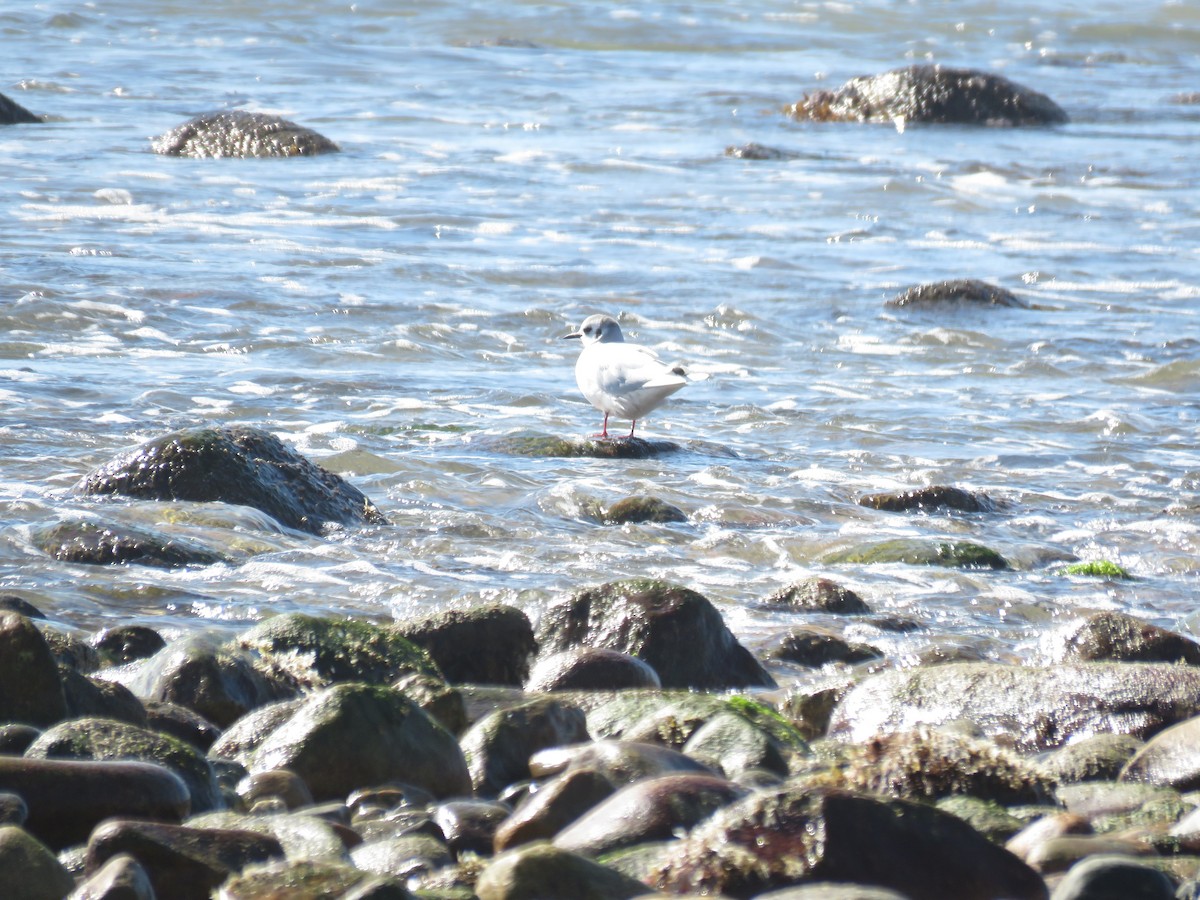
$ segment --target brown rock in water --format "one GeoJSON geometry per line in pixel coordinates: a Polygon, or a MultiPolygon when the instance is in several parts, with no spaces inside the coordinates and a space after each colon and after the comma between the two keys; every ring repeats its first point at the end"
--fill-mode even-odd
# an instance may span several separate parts
{"type": "Polygon", "coordinates": [[[930,486],[908,491],[871,494],[860,497],[858,501],[859,505],[879,510],[896,512],[915,511],[928,511],[936,509],[950,509],[962,512],[989,512],[995,510],[996,504],[985,495],[950,486],[930,486]]]}
{"type": "Polygon", "coordinates": [[[976,279],[952,279],[910,287],[885,303],[885,307],[902,308],[936,308],[954,305],[988,307],[1028,308],[1027,304],[1010,291],[976,279]]]}
{"type": "Polygon", "coordinates": [[[154,139],[151,146],[158,154],[195,158],[249,158],[311,156],[340,151],[336,144],[313,130],[277,116],[234,109],[200,115],[154,139]]]}
{"type": "Polygon", "coordinates": [[[190,795],[184,782],[169,769],[155,764],[129,761],[109,762],[34,759],[0,756],[0,790],[16,793],[26,801],[28,812],[25,828],[54,849],[85,840],[99,822],[115,816],[128,816],[177,822],[190,811],[190,795]]]}
{"type": "Polygon", "coordinates": [[[909,66],[876,75],[855,77],[835,90],[819,90],[787,108],[787,113],[796,119],[822,121],[934,123],[998,126],[1016,126],[1061,124],[1067,121],[1067,114],[1045,95],[1016,84],[1001,76],[974,70],[947,67],[937,64],[909,66]]]}
{"type": "Polygon", "coordinates": [[[892,888],[913,900],[1045,900],[1048,891],[1040,876],[1012,854],[993,844],[957,817],[926,805],[897,800],[885,800],[839,790],[803,790],[791,785],[757,792],[715,814],[666,851],[666,858],[649,880],[658,888],[671,892],[721,893],[736,898],[752,898],[772,889],[818,881],[851,882],[892,888]]]}
{"type": "Polygon", "coordinates": [[[1200,644],[1186,636],[1172,632],[1132,616],[1114,611],[1102,611],[1068,627],[1054,639],[1057,646],[1051,648],[1050,657],[1056,662],[1097,661],[1179,662],[1200,667],[1200,644]]]}
{"type": "Polygon", "coordinates": [[[827,578],[813,577],[796,582],[772,594],[766,601],[767,605],[803,612],[820,612],[849,615],[869,613],[871,610],[858,594],[827,578]]]}
{"type": "Polygon", "coordinates": [[[697,592],[662,581],[637,579],[610,583],[594,588],[581,590],[548,608],[542,618],[537,638],[543,652],[555,652],[579,645],[608,647],[641,658],[657,672],[664,687],[719,689],[746,687],[775,687],[774,681],[754,656],[736,640],[711,602],[697,592]]]}

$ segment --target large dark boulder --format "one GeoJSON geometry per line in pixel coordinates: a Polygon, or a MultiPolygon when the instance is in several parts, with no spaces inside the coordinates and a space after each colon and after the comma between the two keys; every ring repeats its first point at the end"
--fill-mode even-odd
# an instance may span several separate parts
{"type": "Polygon", "coordinates": [[[876,75],[855,77],[834,91],[819,90],[787,108],[793,118],[824,121],[952,123],[956,124],[1014,126],[1059,124],[1067,122],[1067,114],[1046,96],[991,73],[926,64],[909,66],[876,75]]]}
{"type": "Polygon", "coordinates": [[[914,900],[1000,900],[1043,900],[1048,894],[1042,878],[1010,852],[995,845],[957,817],[926,805],[899,800],[886,800],[839,790],[805,790],[792,786],[759,792],[719,811],[671,848],[652,880],[658,888],[674,893],[721,894],[737,898],[754,897],[774,888],[822,881],[851,882],[889,887],[914,900]]]}
{"type": "Polygon", "coordinates": [[[315,534],[332,525],[384,524],[387,520],[363,494],[339,476],[312,463],[266,431],[252,427],[234,425],[185,429],[153,440],[118,457],[84,477],[75,488],[87,495],[115,494],[139,499],[229,503],[257,508],[285,526],[315,534]]]}
{"type": "Polygon", "coordinates": [[[5,95],[0,94],[0,125],[41,123],[43,119],[28,110],[5,95]]]}
{"type": "Polygon", "coordinates": [[[664,688],[722,689],[748,687],[775,687],[773,679],[751,653],[735,639],[712,602],[695,591],[661,581],[634,579],[582,590],[549,607],[541,619],[537,642],[545,654],[580,645],[612,648],[641,658],[658,673],[664,688]]]}
{"type": "Polygon", "coordinates": [[[246,158],[311,156],[339,151],[336,144],[313,130],[277,116],[234,109],[200,115],[152,140],[153,150],[158,154],[195,158],[246,158]]]}
{"type": "Polygon", "coordinates": [[[121,523],[80,520],[70,520],[35,530],[32,537],[35,544],[51,557],[60,561],[96,565],[130,564],[169,569],[216,564],[226,560],[220,553],[194,540],[160,533],[150,529],[121,523]]]}
{"type": "Polygon", "coordinates": [[[48,643],[31,621],[18,613],[4,612],[0,614],[0,722],[46,726],[58,721],[69,713],[57,662],[48,643]]]}
{"type": "Polygon", "coordinates": [[[1200,712],[1200,668],[1156,663],[1081,663],[1042,667],[966,662],[879,673],[852,688],[834,710],[829,734],[856,742],[868,741],[880,733],[907,731],[920,724],[938,726],[967,721],[988,736],[1001,738],[1024,753],[1056,748],[1075,736],[1099,733],[1129,734],[1142,739],[1200,712]]]}

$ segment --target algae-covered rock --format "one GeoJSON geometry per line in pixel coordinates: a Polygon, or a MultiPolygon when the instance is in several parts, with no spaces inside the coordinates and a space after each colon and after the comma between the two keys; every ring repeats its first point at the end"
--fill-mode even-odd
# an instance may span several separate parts
{"type": "Polygon", "coordinates": [[[647,459],[682,450],[679,444],[669,441],[644,439],[639,437],[601,440],[585,439],[569,439],[540,434],[513,434],[497,437],[490,437],[479,442],[483,449],[496,453],[512,456],[543,458],[647,459]]]}
{"type": "Polygon", "coordinates": [[[962,820],[928,805],[899,800],[886,800],[840,790],[808,790],[792,785],[757,792],[721,810],[667,850],[667,857],[651,881],[656,887],[674,893],[692,892],[750,898],[772,889],[818,881],[845,881],[891,888],[914,900],[995,900],[999,898],[1045,900],[1047,887],[1035,872],[1009,852],[991,843],[962,820]]]}
{"type": "Polygon", "coordinates": [[[949,796],[968,795],[1006,805],[1054,803],[1055,782],[1039,768],[989,742],[927,728],[883,735],[863,743],[847,746],[840,755],[837,777],[840,786],[855,790],[912,800],[939,800],[949,796]]]}
{"type": "Polygon", "coordinates": [[[775,682],[753,655],[736,640],[711,602],[697,592],[661,581],[636,579],[609,583],[595,588],[581,590],[548,608],[542,618],[537,639],[544,652],[556,652],[577,645],[608,647],[642,658],[656,671],[665,687],[715,689],[757,686],[773,687],[775,682]]]}
{"type": "Polygon", "coordinates": [[[200,115],[166,132],[152,141],[154,152],[164,155],[197,158],[246,158],[311,156],[339,151],[336,144],[313,130],[277,116],[234,109],[200,115]]]}
{"type": "Polygon", "coordinates": [[[616,525],[646,523],[655,523],[660,524],[686,522],[688,517],[681,509],[658,498],[649,496],[638,496],[626,498],[613,504],[603,513],[602,520],[605,524],[616,525]]]}
{"type": "Polygon", "coordinates": [[[532,625],[524,611],[502,604],[485,604],[463,609],[450,609],[421,618],[397,623],[394,630],[429,654],[448,682],[456,684],[493,684],[521,686],[529,675],[529,660],[537,649],[532,625]]]}
{"type": "Polygon", "coordinates": [[[420,673],[441,678],[441,674],[426,652],[405,637],[397,627],[343,618],[318,617],[300,613],[288,613],[263,620],[238,637],[237,645],[260,654],[260,666],[305,686],[320,686],[347,681],[388,684],[410,673],[420,673]]]}
{"type": "Polygon", "coordinates": [[[1086,736],[1071,742],[1048,753],[1037,761],[1039,768],[1060,783],[1069,784],[1094,780],[1115,780],[1127,762],[1144,746],[1144,742],[1129,735],[1105,733],[1086,736]]]}
{"type": "Polygon", "coordinates": [[[32,124],[44,122],[43,118],[34,114],[4,94],[0,94],[0,125],[23,124],[32,124]]]}
{"type": "Polygon", "coordinates": [[[927,565],[951,568],[1004,570],[1010,567],[1007,560],[999,553],[987,547],[967,541],[933,541],[917,539],[893,539],[863,545],[827,554],[822,561],[829,564],[879,564],[898,563],[912,565],[927,565]]]}
{"type": "Polygon", "coordinates": [[[132,564],[164,568],[212,565],[226,560],[220,553],[194,540],[155,532],[149,529],[118,523],[106,523],[84,520],[73,520],[34,530],[33,541],[44,552],[59,561],[99,565],[132,564]]]}
{"type": "Polygon", "coordinates": [[[25,756],[34,759],[63,759],[109,761],[130,760],[154,763],[165,767],[180,777],[188,788],[193,813],[218,808],[223,802],[212,766],[203,754],[185,742],[151,730],[115,720],[98,718],[80,718],[63,722],[47,730],[27,749],[25,756]]]}
{"type": "Polygon", "coordinates": [[[899,308],[938,309],[957,306],[966,307],[1029,308],[1027,304],[1008,290],[977,279],[952,279],[913,286],[901,292],[885,303],[886,307],[899,308]]]}
{"type": "Polygon", "coordinates": [[[1132,580],[1133,576],[1128,570],[1113,562],[1106,560],[1097,560],[1070,564],[1061,568],[1058,573],[1067,576],[1098,578],[1110,580],[1132,580]]]}
{"type": "Polygon", "coordinates": [[[216,896],[233,900],[312,900],[316,898],[361,898],[365,900],[416,900],[416,896],[407,890],[398,879],[369,872],[348,863],[330,860],[288,859],[249,867],[230,876],[216,896]]]}
{"type": "Polygon", "coordinates": [[[626,900],[646,895],[647,887],[643,883],[590,860],[583,856],[558,849],[547,844],[535,843],[509,851],[495,858],[481,873],[475,889],[479,900],[532,900],[538,898],[569,898],[576,900],[626,900]]]}
{"type": "Polygon", "coordinates": [[[883,672],[868,678],[851,689],[834,710],[829,734],[857,742],[866,742],[878,734],[910,730],[921,723],[936,726],[962,721],[972,723],[982,734],[1010,741],[1019,751],[1032,752],[1058,747],[1074,736],[1105,732],[1145,737],[1200,712],[1200,668],[1152,663],[1087,663],[1046,666],[1016,666],[976,661],[883,672]]]}
{"type": "Polygon", "coordinates": [[[22,828],[14,825],[1,825],[0,830],[0,895],[9,900],[60,900],[74,888],[74,880],[52,851],[22,828]]]}
{"type": "Polygon", "coordinates": [[[899,492],[876,493],[862,496],[858,501],[859,505],[879,510],[896,512],[915,511],[930,511],[938,509],[948,509],[964,512],[987,512],[995,509],[995,503],[986,495],[951,486],[940,485],[899,492]]]}
{"type": "Polygon", "coordinates": [[[119,456],[82,478],[75,490],[88,495],[113,494],[141,499],[231,503],[259,509],[285,526],[315,534],[332,525],[386,524],[386,520],[363,494],[339,476],[315,464],[284,445],[277,437],[260,429],[238,425],[187,429],[166,435],[119,456]]]}
{"type": "Polygon", "coordinates": [[[819,90],[787,108],[793,118],[821,121],[953,123],[957,124],[1015,126],[1061,124],[1067,121],[1066,113],[1046,96],[991,73],[933,65],[913,65],[877,75],[855,77],[835,90],[819,90]]]}

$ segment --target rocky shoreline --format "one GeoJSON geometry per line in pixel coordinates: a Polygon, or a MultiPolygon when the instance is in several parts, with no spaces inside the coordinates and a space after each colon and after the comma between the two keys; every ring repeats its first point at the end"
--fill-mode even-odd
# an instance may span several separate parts
{"type": "MultiPolygon", "coordinates": [[[[902,668],[870,645],[849,643],[818,627],[796,626],[756,654],[738,641],[711,600],[682,585],[635,579],[581,588],[547,606],[536,625],[520,608],[497,604],[455,609],[412,621],[378,622],[287,613],[267,617],[233,637],[199,634],[170,640],[146,626],[118,626],[84,637],[67,622],[51,621],[26,597],[0,599],[0,895],[16,898],[439,898],[625,898],[653,895],[799,898],[1088,898],[1114,887],[1143,898],[1200,897],[1200,744],[1200,643],[1117,612],[1097,612],[1047,636],[1035,658],[1011,663],[934,659],[902,668]],[[822,673],[817,681],[785,680],[780,663],[822,673]]],[[[169,434],[121,456],[79,481],[78,492],[99,498],[244,503],[306,534],[385,522],[360,492],[258,429],[229,426],[169,434]]],[[[80,521],[42,537],[45,552],[96,565],[209,566],[221,556],[211,548],[184,546],[151,528],[135,534],[80,521]]],[[[828,578],[789,585],[762,603],[791,613],[856,618],[900,630],[919,625],[876,615],[862,598],[828,578]]],[[[867,557],[987,571],[1009,565],[998,553],[966,543],[920,546],[908,541],[867,547],[867,557]]],[[[995,509],[992,499],[952,487],[861,497],[862,505],[902,513],[945,507],[977,514],[995,509]]],[[[597,523],[673,521],[653,498],[595,512],[597,523]]],[[[1077,575],[1116,578],[1126,574],[1100,565],[1077,575]]]]}

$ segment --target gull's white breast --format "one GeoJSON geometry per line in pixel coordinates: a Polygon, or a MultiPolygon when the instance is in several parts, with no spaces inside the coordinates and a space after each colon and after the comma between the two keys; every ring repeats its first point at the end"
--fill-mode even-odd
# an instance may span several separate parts
{"type": "Polygon", "coordinates": [[[639,419],[663,403],[668,397],[686,384],[686,379],[661,362],[650,351],[637,345],[617,342],[598,342],[584,348],[576,363],[576,377],[579,388],[592,405],[608,414],[631,420],[639,419]]]}

